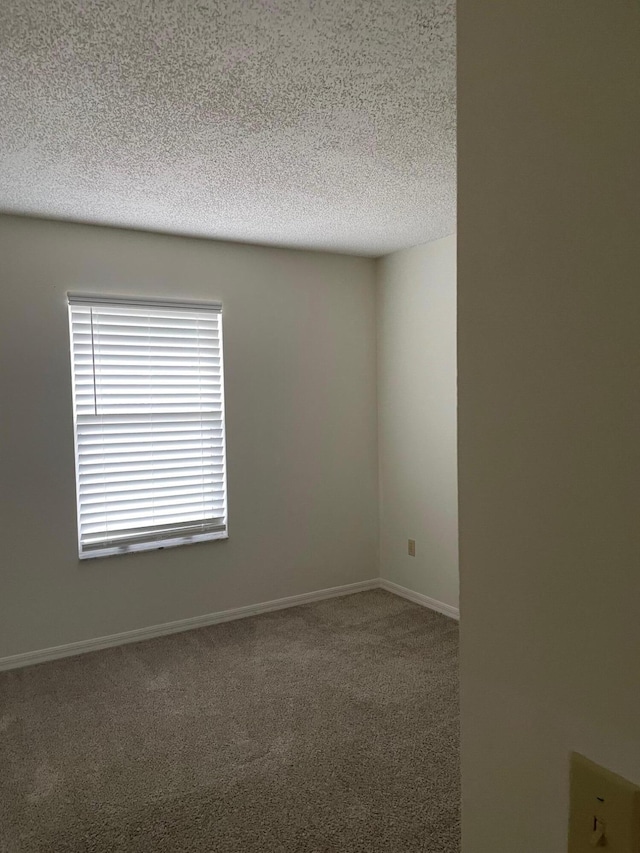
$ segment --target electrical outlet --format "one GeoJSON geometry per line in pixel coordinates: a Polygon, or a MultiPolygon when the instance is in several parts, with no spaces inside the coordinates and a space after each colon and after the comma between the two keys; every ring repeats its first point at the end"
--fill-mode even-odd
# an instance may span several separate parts
{"type": "Polygon", "coordinates": [[[409,538],[408,543],[408,552],[409,556],[415,557],[416,553],[416,545],[415,540],[409,538]]]}
{"type": "Polygon", "coordinates": [[[595,848],[603,848],[610,853],[638,853],[640,849],[640,788],[630,782],[574,752],[571,756],[570,777],[570,808],[568,853],[589,853],[595,848]]]}

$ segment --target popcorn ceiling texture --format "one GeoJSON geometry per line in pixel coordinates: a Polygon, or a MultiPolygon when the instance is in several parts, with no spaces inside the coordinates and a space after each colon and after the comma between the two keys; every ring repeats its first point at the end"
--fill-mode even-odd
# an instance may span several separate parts
{"type": "Polygon", "coordinates": [[[374,256],[444,236],[455,230],[455,0],[217,0],[1,0],[0,21],[0,211],[253,242],[340,251],[374,256]]]}

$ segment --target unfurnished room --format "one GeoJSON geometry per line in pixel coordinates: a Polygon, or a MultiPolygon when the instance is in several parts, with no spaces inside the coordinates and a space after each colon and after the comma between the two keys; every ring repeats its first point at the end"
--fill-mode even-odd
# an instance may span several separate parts
{"type": "Polygon", "coordinates": [[[0,200],[3,538],[0,660],[1,850],[9,853],[103,851],[459,851],[455,265],[455,12],[452,2],[259,2],[19,2],[0,9],[2,105],[0,200]]]}
{"type": "Polygon", "coordinates": [[[0,4],[0,853],[589,853],[640,853],[640,549],[638,517],[640,186],[640,4],[635,0],[4,0],[0,4]]]}

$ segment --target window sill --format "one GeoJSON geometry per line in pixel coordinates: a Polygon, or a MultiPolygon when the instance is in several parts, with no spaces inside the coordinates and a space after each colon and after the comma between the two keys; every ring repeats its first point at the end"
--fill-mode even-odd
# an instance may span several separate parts
{"type": "Polygon", "coordinates": [[[208,541],[229,539],[228,531],[216,531],[208,533],[181,538],[145,542],[123,546],[107,547],[80,553],[78,558],[83,561],[97,558],[131,554],[153,550],[163,550],[184,545],[196,544],[208,541]]]}

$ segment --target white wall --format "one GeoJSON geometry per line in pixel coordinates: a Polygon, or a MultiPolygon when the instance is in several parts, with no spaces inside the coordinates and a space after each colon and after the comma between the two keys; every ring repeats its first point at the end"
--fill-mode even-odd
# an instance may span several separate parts
{"type": "Polygon", "coordinates": [[[246,246],[0,216],[0,542],[0,657],[376,577],[378,566],[374,262],[367,259],[246,246]],[[81,562],[77,559],[73,443],[66,290],[223,300],[224,307],[230,540],[81,562]]]}
{"type": "Polygon", "coordinates": [[[380,545],[381,577],[455,608],[458,604],[456,395],[456,238],[454,236],[393,254],[378,260],[378,387],[380,486],[380,545]],[[416,557],[408,556],[407,539],[416,539],[416,557]]]}
{"type": "Polygon", "coordinates": [[[640,784],[640,329],[640,5],[634,0],[460,0],[458,7],[459,109],[458,316],[463,815],[463,853],[560,853],[566,849],[568,753],[573,748],[640,784]]]}

